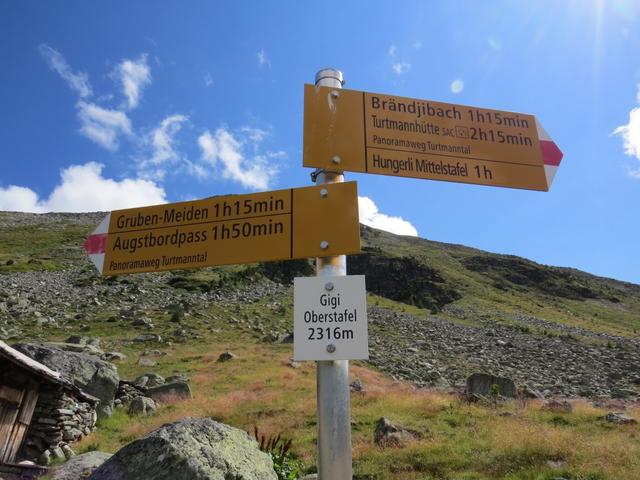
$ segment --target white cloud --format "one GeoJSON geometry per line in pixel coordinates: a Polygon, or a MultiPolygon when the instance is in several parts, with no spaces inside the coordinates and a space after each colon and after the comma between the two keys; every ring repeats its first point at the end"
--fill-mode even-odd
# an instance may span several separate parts
{"type": "Polygon", "coordinates": [[[221,166],[223,178],[238,182],[245,188],[260,190],[268,189],[277,172],[277,168],[272,164],[274,160],[282,157],[283,152],[258,154],[259,144],[264,138],[266,134],[263,130],[244,127],[239,138],[235,137],[224,128],[218,128],[213,136],[209,131],[205,131],[198,139],[202,154],[202,161],[212,167],[221,166]],[[245,152],[248,143],[253,147],[253,155],[248,156],[245,152]]]}
{"type": "Polygon", "coordinates": [[[181,160],[181,155],[175,150],[176,137],[182,128],[183,124],[188,121],[188,117],[180,114],[175,114],[167,117],[160,122],[159,126],[146,135],[143,141],[145,147],[150,150],[150,155],[140,161],[139,168],[142,175],[148,178],[155,178],[160,179],[164,177],[167,165],[175,164],[181,160]]]}
{"type": "Polygon", "coordinates": [[[464,88],[464,84],[463,80],[459,79],[457,79],[451,82],[450,88],[451,92],[455,94],[458,94],[462,92],[464,88]]]}
{"type": "Polygon", "coordinates": [[[82,72],[73,72],[64,57],[61,53],[45,44],[37,46],[40,53],[48,63],[51,69],[55,71],[67,82],[68,86],[78,94],[82,99],[92,95],[92,89],[87,74],[82,72]]]}
{"type": "Polygon", "coordinates": [[[147,62],[147,55],[143,54],[136,60],[124,59],[116,68],[113,74],[122,84],[123,92],[127,99],[127,105],[130,110],[138,106],[142,94],[142,90],[151,83],[151,75],[150,68],[147,62]]]}
{"type": "Polygon", "coordinates": [[[39,199],[37,194],[29,188],[16,186],[10,186],[6,188],[0,188],[0,210],[24,211],[39,213],[51,211],[81,212],[92,211],[108,211],[118,209],[144,206],[162,203],[166,203],[166,195],[164,190],[153,182],[141,179],[126,179],[119,181],[102,177],[103,165],[94,162],[90,162],[84,165],[73,165],[61,171],[61,180],[47,199],[39,199]]]}
{"type": "MultiPolygon", "coordinates": [[[[640,107],[636,107],[631,110],[629,114],[629,120],[628,124],[617,127],[613,132],[613,134],[622,137],[623,141],[625,154],[636,157],[636,159],[640,160],[640,107]]],[[[640,169],[636,170],[631,169],[629,173],[632,177],[640,179],[640,169]]],[[[638,86],[637,102],[640,103],[640,84],[638,86]]]]}
{"type": "Polygon", "coordinates": [[[388,52],[391,57],[393,58],[395,57],[397,52],[397,48],[395,45],[391,45],[389,48],[388,52]]]}
{"type": "Polygon", "coordinates": [[[254,147],[257,147],[259,143],[265,139],[268,134],[266,131],[258,128],[249,127],[245,126],[240,129],[240,130],[254,145],[254,147]]]}
{"type": "Polygon", "coordinates": [[[81,123],[80,133],[98,144],[108,150],[113,151],[117,150],[119,146],[118,137],[121,134],[132,135],[132,130],[130,120],[124,112],[117,110],[112,110],[103,108],[91,103],[80,101],[77,105],[79,118],[81,123]]]}
{"type": "Polygon", "coordinates": [[[263,48],[261,51],[257,52],[257,57],[259,66],[264,66],[271,67],[271,64],[266,52],[265,52],[263,48]]]}
{"type": "Polygon", "coordinates": [[[399,62],[397,63],[392,64],[392,68],[394,72],[398,75],[402,75],[408,73],[412,65],[406,62],[399,62]]]}
{"type": "Polygon", "coordinates": [[[415,50],[420,50],[422,47],[422,42],[418,41],[415,41],[412,45],[415,50]]]}
{"type": "Polygon", "coordinates": [[[207,72],[204,77],[204,82],[206,87],[212,86],[214,82],[211,74],[207,72]]]}
{"type": "Polygon", "coordinates": [[[400,217],[387,215],[379,212],[378,208],[374,202],[369,197],[358,197],[359,205],[359,214],[360,222],[368,226],[400,235],[414,236],[418,235],[417,229],[409,222],[400,217]]]}
{"type": "Polygon", "coordinates": [[[38,196],[35,192],[28,188],[12,185],[5,188],[0,187],[0,211],[19,211],[38,212],[42,210],[37,209],[38,203],[38,196]]]}

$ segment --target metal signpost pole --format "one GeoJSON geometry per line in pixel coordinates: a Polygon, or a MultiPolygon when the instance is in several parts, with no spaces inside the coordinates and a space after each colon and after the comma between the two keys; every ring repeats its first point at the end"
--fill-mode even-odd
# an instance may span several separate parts
{"type": "MultiPolygon", "coordinates": [[[[350,410],[349,367],[349,360],[317,361],[318,454],[317,464],[319,480],[352,480],[352,464],[350,410]]],[[[320,277],[329,276],[346,276],[346,255],[316,258],[316,275],[320,277]]],[[[344,82],[342,72],[335,69],[323,69],[316,73],[315,85],[336,88],[331,94],[337,97],[344,82]]],[[[316,171],[313,176],[317,185],[344,182],[344,176],[340,168],[340,159],[336,157],[332,159],[338,171],[332,172],[324,170],[316,171]]]]}

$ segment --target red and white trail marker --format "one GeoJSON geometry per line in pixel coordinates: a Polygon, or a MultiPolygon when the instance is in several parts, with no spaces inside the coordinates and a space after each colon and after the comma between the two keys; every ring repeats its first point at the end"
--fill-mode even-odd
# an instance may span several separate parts
{"type": "Polygon", "coordinates": [[[555,175],[563,157],[563,154],[560,150],[557,145],[550,137],[537,119],[536,124],[542,157],[548,190],[553,182],[555,175]]]}
{"type": "Polygon", "coordinates": [[[102,274],[104,262],[111,215],[111,213],[108,213],[97,227],[84,242],[83,246],[87,254],[99,272],[102,274]]]}

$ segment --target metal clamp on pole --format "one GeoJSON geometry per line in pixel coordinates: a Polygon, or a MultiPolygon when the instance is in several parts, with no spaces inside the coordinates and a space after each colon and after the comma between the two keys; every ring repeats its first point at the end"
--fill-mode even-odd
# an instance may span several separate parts
{"type": "MultiPolygon", "coordinates": [[[[318,420],[318,480],[352,480],[351,416],[350,411],[349,360],[317,361],[317,398],[318,420]]],[[[323,257],[316,259],[316,275],[321,277],[326,276],[346,276],[346,255],[323,257]]],[[[316,86],[326,86],[338,89],[342,88],[344,81],[342,72],[328,67],[317,72],[315,82],[316,86]]],[[[312,181],[317,184],[336,183],[345,182],[342,171],[329,171],[318,169],[311,174],[312,181]]],[[[340,158],[336,156],[332,160],[337,168],[340,164],[340,158]]]]}

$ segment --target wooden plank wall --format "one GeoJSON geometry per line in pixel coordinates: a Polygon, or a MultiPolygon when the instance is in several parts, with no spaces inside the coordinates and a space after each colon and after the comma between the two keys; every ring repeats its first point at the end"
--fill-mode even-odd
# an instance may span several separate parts
{"type": "Polygon", "coordinates": [[[19,390],[11,389],[13,394],[12,398],[18,400],[18,403],[0,400],[0,463],[14,463],[16,455],[23,442],[29,426],[39,396],[37,389],[21,390],[19,395],[14,394],[19,390]]]}
{"type": "Polygon", "coordinates": [[[7,463],[10,461],[9,456],[9,446],[12,442],[13,438],[11,434],[17,419],[22,401],[25,391],[21,389],[19,395],[15,394],[16,389],[7,389],[3,391],[5,399],[0,400],[0,463],[7,463]],[[7,400],[10,395],[12,400],[17,400],[17,402],[7,400]]]}

